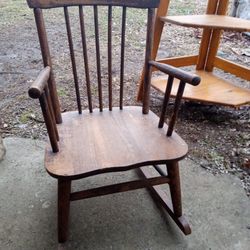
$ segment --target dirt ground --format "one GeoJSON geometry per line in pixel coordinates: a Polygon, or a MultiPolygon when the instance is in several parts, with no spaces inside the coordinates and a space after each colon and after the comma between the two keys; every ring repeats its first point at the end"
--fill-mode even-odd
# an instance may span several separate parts
{"type": "MultiPolygon", "coordinates": [[[[0,3],[0,121],[0,133],[5,137],[14,135],[23,137],[45,139],[46,132],[38,103],[28,97],[27,90],[43,66],[34,20],[32,12],[27,6],[24,0],[9,1],[3,0],[0,3]]],[[[187,102],[183,102],[176,130],[187,142],[190,148],[189,157],[201,166],[214,174],[232,174],[239,177],[248,196],[250,195],[250,106],[244,106],[237,110],[231,108],[187,102]]],[[[62,10],[49,10],[45,15],[47,29],[56,79],[58,93],[63,111],[76,109],[76,105],[72,73],[65,29],[65,25],[62,10]]],[[[125,67],[125,105],[140,105],[135,99],[140,72],[143,64],[143,47],[145,43],[145,26],[146,16],[145,12],[138,10],[128,11],[126,50],[127,63],[125,67]]],[[[192,54],[198,51],[201,34],[201,30],[183,28],[168,24],[165,28],[158,57],[192,54]]],[[[222,42],[218,52],[220,56],[250,67],[250,38],[244,35],[226,32],[223,36],[222,42]]],[[[82,65],[78,72],[81,89],[83,106],[87,109],[87,103],[81,41],[77,9],[73,8],[70,13],[77,65],[82,65]]],[[[118,106],[118,94],[120,42],[119,37],[121,24],[119,19],[121,12],[118,8],[113,14],[114,18],[113,25],[113,42],[114,104],[118,106]]],[[[101,45],[102,77],[104,92],[104,101],[107,106],[107,65],[106,61],[107,47],[107,25],[106,8],[101,8],[99,15],[101,45]]],[[[93,16],[93,10],[86,6],[85,12],[88,41],[90,68],[93,94],[97,92],[95,65],[93,20],[89,17],[93,16]]],[[[171,3],[169,14],[193,14],[204,13],[206,6],[206,0],[178,0],[171,3]]],[[[159,114],[162,102],[162,93],[152,90],[152,110],[159,114]]],[[[231,80],[237,85],[250,88],[249,83],[224,72],[216,70],[216,74],[231,80]]]]}

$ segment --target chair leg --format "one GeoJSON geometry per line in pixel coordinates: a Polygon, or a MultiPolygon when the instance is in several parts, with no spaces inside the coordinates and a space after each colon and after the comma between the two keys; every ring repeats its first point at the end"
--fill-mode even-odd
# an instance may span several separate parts
{"type": "MultiPolygon", "coordinates": [[[[178,162],[167,163],[168,175],[166,175],[170,178],[170,182],[169,184],[171,196],[171,200],[169,200],[165,192],[163,192],[160,186],[148,186],[148,188],[152,197],[156,202],[156,203],[161,205],[171,217],[184,234],[187,235],[191,234],[191,229],[188,222],[182,214],[181,193],[180,183],[179,170],[178,162]]],[[[147,168],[141,168],[140,167],[139,172],[144,178],[148,178],[152,177],[152,172],[147,168]]]]}
{"type": "Polygon", "coordinates": [[[71,182],[71,180],[64,180],[58,179],[58,242],[62,243],[66,241],[67,240],[68,230],[69,218],[70,202],[71,182]]]}
{"type": "Polygon", "coordinates": [[[170,179],[170,183],[169,183],[171,198],[173,207],[173,211],[174,213],[177,217],[181,217],[182,215],[182,211],[181,192],[180,180],[179,171],[179,167],[178,162],[171,162],[173,163],[168,163],[167,166],[168,175],[170,179]]]}

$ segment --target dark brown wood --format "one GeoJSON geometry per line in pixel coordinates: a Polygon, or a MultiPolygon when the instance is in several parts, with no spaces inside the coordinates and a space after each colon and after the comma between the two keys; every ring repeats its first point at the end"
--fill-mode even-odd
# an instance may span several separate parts
{"type": "Polygon", "coordinates": [[[125,0],[127,1],[121,0],[70,0],[59,0],[61,1],[55,0],[27,0],[28,4],[30,8],[51,8],[68,6],[89,5],[102,5],[123,6],[131,7],[144,8],[154,8],[158,7],[159,1],[160,0],[125,0]]]}
{"type": "Polygon", "coordinates": [[[49,92],[48,85],[48,81],[50,74],[50,67],[48,66],[41,71],[36,79],[29,89],[29,91],[28,92],[30,97],[35,99],[41,97],[43,93],[45,94],[43,100],[42,100],[44,112],[46,112],[46,105],[48,106],[49,112],[48,116],[50,116],[51,120],[52,127],[53,133],[55,133],[57,141],[59,141],[59,137],[58,132],[56,126],[56,121],[54,112],[51,99],[49,92]]]}
{"type": "Polygon", "coordinates": [[[57,126],[60,136],[60,143],[59,141],[60,152],[55,155],[50,152],[49,145],[47,148],[45,158],[45,166],[48,172],[53,176],[57,178],[80,178],[106,172],[129,170],[141,166],[166,163],[170,161],[183,159],[189,149],[185,142],[174,132],[171,137],[166,137],[167,129],[166,123],[161,130],[157,128],[159,117],[150,111],[147,115],[141,115],[141,107],[135,106],[128,107],[124,107],[122,111],[118,108],[113,108],[112,112],[105,108],[102,113],[95,110],[91,114],[87,111],[83,111],[83,115],[79,115],[75,112],[68,112],[63,114],[63,124],[57,126]]]}
{"type": "Polygon", "coordinates": [[[38,76],[30,87],[28,92],[30,97],[35,99],[40,97],[42,94],[44,90],[46,85],[47,85],[49,77],[50,77],[50,68],[51,67],[47,66],[40,72],[38,76]]]}
{"type": "Polygon", "coordinates": [[[147,63],[151,60],[152,52],[152,47],[154,28],[155,10],[151,8],[149,10],[148,8],[147,28],[146,44],[145,63],[144,70],[145,68],[144,76],[143,95],[143,114],[148,114],[149,111],[150,95],[151,73],[151,68],[149,63],[147,63]]]}
{"type": "Polygon", "coordinates": [[[65,242],[67,240],[68,232],[69,219],[70,203],[71,182],[70,180],[65,180],[59,179],[58,182],[58,241],[61,243],[65,242]]]}
{"type": "Polygon", "coordinates": [[[178,68],[168,65],[153,61],[150,61],[149,64],[153,66],[159,70],[180,80],[193,85],[195,86],[199,84],[200,82],[200,77],[194,74],[190,73],[178,68]]]}
{"type": "Polygon", "coordinates": [[[167,169],[168,175],[170,179],[170,183],[169,184],[171,196],[173,207],[174,214],[178,217],[180,217],[182,216],[182,212],[181,193],[180,179],[179,172],[179,166],[177,161],[173,162],[171,162],[167,164],[167,169]]]}
{"type": "Polygon", "coordinates": [[[168,129],[167,134],[167,136],[171,136],[173,132],[174,126],[175,125],[178,113],[181,103],[181,101],[185,87],[185,83],[186,84],[184,81],[180,81],[180,83],[177,94],[175,102],[174,109],[172,116],[170,120],[168,129]]]}
{"type": "Polygon", "coordinates": [[[52,99],[52,102],[56,120],[57,123],[61,123],[62,121],[60,109],[60,106],[57,94],[56,86],[52,68],[52,64],[50,54],[47,37],[42,10],[40,9],[34,9],[34,13],[37,29],[40,44],[44,66],[44,67],[49,66],[51,67],[50,77],[48,80],[48,84],[50,91],[52,99]]]}
{"type": "MultiPolygon", "coordinates": [[[[174,213],[173,209],[172,202],[170,202],[165,192],[162,191],[160,186],[149,186],[148,189],[149,191],[156,203],[161,205],[171,217],[184,234],[187,235],[191,234],[191,229],[189,224],[186,219],[183,215],[179,217],[174,213]]],[[[139,170],[140,174],[146,178],[150,178],[152,175],[152,174],[148,168],[140,168],[139,170]]]]}
{"type": "MultiPolygon", "coordinates": [[[[152,55],[152,59],[155,60],[157,55],[158,49],[160,42],[161,37],[164,25],[164,24],[160,19],[160,17],[167,15],[170,0],[160,0],[159,7],[157,8],[154,28],[153,41],[152,55]]],[[[140,78],[139,83],[139,87],[137,97],[137,101],[142,101],[143,99],[143,85],[145,70],[145,68],[143,68],[140,78]]]]}
{"type": "MultiPolygon", "coordinates": [[[[47,145],[45,155],[45,166],[48,173],[58,179],[58,241],[63,242],[67,241],[69,219],[70,201],[83,199],[143,188],[155,190],[153,186],[168,183],[170,186],[174,210],[159,199],[176,223],[185,234],[190,233],[190,229],[181,213],[181,201],[177,160],[181,160],[186,156],[188,148],[185,142],[174,132],[172,134],[172,125],[170,121],[171,138],[165,136],[169,129],[164,122],[165,109],[162,113],[161,129],[157,128],[159,118],[149,110],[149,101],[151,70],[151,66],[149,62],[152,58],[152,37],[154,25],[155,11],[150,6],[155,5],[156,1],[142,0],[125,1],[115,0],[108,1],[104,0],[61,1],[53,0],[29,0],[33,4],[38,4],[46,8],[59,7],[63,5],[74,80],[75,84],[78,108],[78,112],[67,112],[63,114],[63,123],[57,126],[56,123],[52,91],[56,90],[48,86],[54,83],[53,72],[47,67],[38,77],[30,91],[32,97],[39,98],[50,140],[51,146],[47,145]],[[148,19],[146,43],[143,113],[148,115],[142,115],[141,107],[123,107],[124,69],[125,49],[126,7],[131,5],[138,7],[148,8],[148,19]],[[160,176],[155,176],[140,180],[135,180],[71,193],[71,181],[99,174],[111,172],[124,171],[142,167],[147,167],[152,164],[160,176]],[[85,72],[89,110],[81,111],[80,94],[76,63],[68,9],[72,5],[79,5],[79,13],[85,72]],[[122,12],[121,44],[120,85],[120,100],[119,107],[113,109],[112,96],[112,5],[124,6],[122,12]],[[96,61],[99,104],[99,111],[92,108],[90,77],[84,19],[83,5],[89,5],[93,6],[96,52],[96,61]],[[101,62],[98,20],[98,4],[108,6],[108,39],[107,50],[108,56],[107,60],[108,68],[108,95],[109,103],[108,108],[103,109],[101,62]],[[171,168],[169,176],[156,164],[164,164],[171,168]]],[[[185,84],[184,79],[195,85],[198,79],[173,68],[167,70],[169,77],[167,92],[164,103],[166,108],[173,83],[173,78],[178,76],[182,79],[174,109],[175,115],[171,118],[175,121],[185,84]]],[[[40,35],[41,45],[45,66],[52,66],[41,10],[35,10],[40,35]]],[[[167,68],[163,67],[163,73],[167,68]]]]}
{"type": "Polygon", "coordinates": [[[82,41],[83,52],[85,71],[86,82],[88,101],[89,110],[92,114],[93,107],[92,109],[92,99],[90,82],[89,69],[88,60],[88,56],[86,38],[85,29],[84,18],[83,7],[81,6],[79,6],[79,12],[80,22],[82,41]]]}
{"type": "Polygon", "coordinates": [[[57,141],[59,141],[59,136],[57,128],[56,123],[54,112],[52,105],[51,97],[49,91],[48,86],[46,86],[44,90],[45,95],[48,105],[49,111],[51,118],[54,132],[56,136],[57,141]]]}
{"type": "Polygon", "coordinates": [[[170,75],[168,78],[168,82],[167,83],[165,92],[164,97],[164,101],[163,101],[161,114],[158,126],[160,128],[162,128],[164,124],[165,117],[166,111],[169,101],[172,88],[173,84],[174,77],[170,75]]]}
{"type": "Polygon", "coordinates": [[[46,30],[43,15],[43,13],[41,9],[34,9],[34,13],[37,29],[40,45],[42,53],[43,63],[44,63],[44,67],[49,66],[51,67],[51,60],[49,48],[48,43],[46,30]]]}
{"type": "Polygon", "coordinates": [[[171,118],[168,129],[167,136],[171,136],[175,125],[179,109],[185,86],[186,82],[194,86],[198,85],[200,83],[200,79],[201,78],[196,75],[192,74],[181,69],[176,68],[170,65],[168,65],[153,61],[149,61],[149,64],[154,67],[163,72],[169,75],[168,80],[165,91],[163,104],[162,106],[162,110],[158,126],[160,129],[163,126],[165,117],[166,110],[172,90],[174,78],[176,78],[180,80],[180,84],[177,93],[175,102],[174,111],[171,118]]]}
{"type": "Polygon", "coordinates": [[[67,7],[64,7],[64,11],[66,26],[67,33],[69,46],[70,53],[72,66],[73,75],[74,77],[75,89],[77,100],[77,105],[79,114],[83,113],[82,112],[82,109],[80,95],[78,79],[77,71],[76,66],[75,56],[74,52],[74,48],[73,43],[71,30],[68,9],[67,7]]]}
{"type": "Polygon", "coordinates": [[[109,110],[112,111],[112,6],[109,6],[108,9],[108,82],[109,100],[109,110]]]}
{"type": "Polygon", "coordinates": [[[99,104],[99,108],[101,112],[103,109],[102,92],[101,74],[100,57],[100,53],[99,36],[98,18],[98,7],[96,5],[92,8],[94,8],[94,16],[95,30],[95,34],[96,52],[96,56],[97,70],[98,86],[99,104]]]}
{"type": "Polygon", "coordinates": [[[142,180],[138,180],[122,183],[106,186],[96,188],[77,192],[71,193],[70,198],[71,201],[90,198],[100,196],[108,195],[108,194],[124,192],[143,188],[150,186],[158,185],[163,184],[169,183],[170,181],[168,177],[154,177],[142,180]]]}
{"type": "Polygon", "coordinates": [[[58,152],[59,151],[57,139],[56,134],[54,128],[53,122],[48,105],[46,98],[46,96],[44,92],[40,97],[39,99],[45,122],[49,137],[51,146],[54,153],[58,152]]]}
{"type": "Polygon", "coordinates": [[[120,72],[120,109],[123,109],[123,101],[124,83],[124,63],[125,45],[125,41],[126,23],[126,7],[123,7],[122,16],[122,22],[121,39],[121,55],[120,72]]]}

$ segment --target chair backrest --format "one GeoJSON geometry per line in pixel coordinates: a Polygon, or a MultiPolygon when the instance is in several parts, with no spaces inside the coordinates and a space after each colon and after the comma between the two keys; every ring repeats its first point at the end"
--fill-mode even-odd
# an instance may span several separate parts
{"type": "MultiPolygon", "coordinates": [[[[43,9],[58,8],[63,8],[71,62],[75,88],[77,104],[79,114],[83,113],[80,94],[78,73],[70,22],[69,8],[72,6],[78,6],[79,10],[79,21],[85,71],[86,84],[89,112],[93,112],[92,96],[88,56],[88,45],[86,41],[86,36],[84,14],[85,6],[89,6],[93,7],[95,41],[97,84],[99,110],[103,111],[103,99],[101,63],[99,33],[98,12],[99,6],[106,6],[108,11],[107,30],[108,28],[107,57],[108,93],[108,104],[110,112],[113,106],[112,75],[112,12],[114,6],[122,8],[121,20],[121,37],[120,41],[121,45],[120,53],[121,57],[120,62],[120,78],[119,105],[121,110],[123,108],[124,70],[126,22],[126,11],[128,7],[147,9],[146,52],[145,50],[143,97],[143,103],[142,112],[146,115],[149,111],[150,81],[151,77],[151,66],[162,68],[156,63],[151,61],[152,49],[152,43],[155,15],[155,9],[159,4],[159,0],[27,0],[30,7],[34,8],[34,12],[44,65],[45,69],[41,72],[34,85],[35,87],[30,89],[29,93],[31,97],[39,99],[44,117],[53,151],[56,152],[59,150],[57,141],[59,140],[56,123],[62,123],[59,103],[57,93],[49,47],[43,14],[43,9]]],[[[181,80],[175,104],[174,111],[169,126],[167,136],[171,136],[174,126],[186,82],[190,83],[194,85],[198,84],[196,77],[189,75],[183,71],[177,69],[170,66],[164,66],[162,70],[169,75],[168,86],[165,94],[163,108],[159,124],[159,128],[163,127],[164,119],[166,108],[170,95],[174,78],[176,77],[181,80]]]]}
{"type": "MultiPolygon", "coordinates": [[[[148,9],[147,35],[146,40],[146,56],[145,61],[150,61],[154,20],[154,8],[158,7],[159,0],[27,0],[29,7],[34,8],[34,12],[37,28],[42,54],[44,66],[49,66],[51,69],[48,85],[55,118],[57,123],[61,123],[61,118],[58,98],[56,92],[56,87],[52,68],[53,69],[43,15],[42,10],[43,9],[63,7],[69,47],[76,94],[77,106],[80,114],[82,111],[82,107],[79,86],[79,82],[73,41],[70,22],[69,7],[74,6],[79,6],[79,19],[82,43],[85,72],[86,85],[89,111],[92,112],[93,108],[88,59],[88,48],[86,40],[84,16],[84,6],[93,6],[94,18],[95,43],[96,55],[96,66],[97,76],[99,108],[101,112],[103,108],[102,74],[101,69],[99,32],[98,15],[98,5],[107,6],[108,10],[108,42],[107,47],[108,63],[108,88],[109,110],[112,110],[113,103],[112,88],[112,6],[120,6],[122,10],[121,45],[120,74],[120,96],[119,105],[121,110],[123,106],[124,72],[124,58],[126,26],[126,13],[127,7],[148,9]]],[[[145,105],[148,105],[149,101],[145,100],[145,105]]]]}
{"type": "Polygon", "coordinates": [[[94,5],[115,6],[131,7],[140,8],[157,8],[159,4],[159,0],[27,0],[28,4],[30,8],[40,8],[44,9],[60,7],[74,6],[87,5],[94,5]]]}
{"type": "MultiPolygon", "coordinates": [[[[143,103],[143,113],[147,113],[149,108],[150,68],[148,63],[151,58],[152,42],[153,31],[155,15],[155,9],[159,4],[159,0],[27,0],[29,7],[34,9],[34,13],[44,66],[45,68],[41,74],[40,79],[46,78],[47,84],[39,97],[40,102],[53,151],[58,152],[58,134],[56,124],[62,122],[54,75],[51,57],[43,15],[43,9],[57,8],[59,7],[63,8],[67,34],[72,67],[76,96],[79,114],[82,114],[82,107],[79,86],[75,53],[70,22],[69,7],[78,6],[79,10],[79,19],[81,35],[85,72],[87,94],[89,111],[92,112],[93,108],[88,59],[88,51],[85,31],[84,12],[85,6],[92,6],[94,14],[95,49],[96,51],[96,65],[98,89],[99,111],[103,110],[102,80],[101,73],[100,46],[99,36],[98,9],[99,6],[106,6],[108,9],[108,43],[107,47],[108,61],[108,94],[109,110],[112,110],[113,103],[112,90],[112,12],[113,6],[122,8],[121,46],[120,55],[121,53],[120,66],[120,96],[119,105],[121,110],[123,108],[124,68],[124,58],[126,26],[126,11],[128,7],[135,8],[148,9],[147,22],[145,62],[145,84],[144,89],[145,97],[143,103]]],[[[30,95],[32,96],[32,90],[30,95]]]]}

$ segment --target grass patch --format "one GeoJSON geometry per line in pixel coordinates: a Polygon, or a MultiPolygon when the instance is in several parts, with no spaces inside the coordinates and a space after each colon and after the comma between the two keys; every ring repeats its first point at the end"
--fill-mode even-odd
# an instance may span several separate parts
{"type": "Polygon", "coordinates": [[[58,88],[57,91],[58,96],[62,97],[66,97],[67,95],[67,94],[66,90],[62,88],[58,88]]]}
{"type": "MultiPolygon", "coordinates": [[[[32,11],[28,6],[25,0],[0,0],[0,25],[11,25],[19,22],[23,20],[27,19],[27,16],[33,17],[32,11]]],[[[170,2],[170,5],[168,15],[183,15],[192,14],[196,9],[197,1],[193,0],[194,1],[186,0],[178,0],[170,2]]],[[[131,33],[136,32],[140,32],[142,27],[145,25],[146,18],[146,14],[143,10],[135,9],[130,9],[127,14],[131,21],[131,22],[126,24],[129,31],[131,28],[131,33]]],[[[113,18],[114,26],[120,26],[121,12],[121,8],[114,8],[113,14],[114,20],[113,18]]],[[[101,26],[107,22],[107,8],[100,8],[99,18],[99,22],[101,26]]],[[[87,7],[84,8],[87,10],[85,14],[88,16],[93,14],[91,9],[87,7]]],[[[133,35],[131,35],[131,39],[133,39],[133,35]]]]}
{"type": "Polygon", "coordinates": [[[187,15],[194,14],[194,13],[197,8],[196,3],[197,5],[197,1],[183,0],[174,0],[176,1],[171,1],[170,4],[168,12],[168,15],[187,15]]]}
{"type": "Polygon", "coordinates": [[[31,116],[32,118],[33,114],[33,113],[29,111],[24,111],[26,112],[22,113],[19,119],[20,123],[24,124],[28,123],[28,122],[31,116]]]}
{"type": "Polygon", "coordinates": [[[32,11],[29,8],[25,0],[1,0],[0,3],[0,25],[8,26],[9,25],[14,24],[23,20],[24,20],[26,16],[30,16],[32,15],[32,11]]]}

